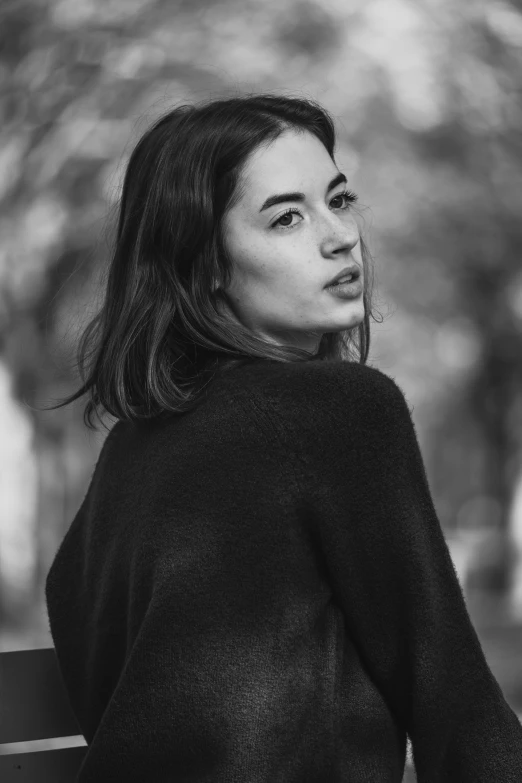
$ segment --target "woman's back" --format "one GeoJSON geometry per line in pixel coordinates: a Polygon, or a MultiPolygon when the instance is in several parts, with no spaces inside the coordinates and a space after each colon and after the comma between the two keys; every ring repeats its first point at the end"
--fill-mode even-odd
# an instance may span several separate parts
{"type": "Polygon", "coordinates": [[[522,770],[522,730],[488,669],[469,619],[424,479],[412,423],[401,391],[390,378],[372,367],[346,362],[285,363],[258,361],[220,375],[199,407],[183,416],[137,425],[119,422],[107,437],[88,492],[49,572],[46,589],[51,630],[71,700],[89,747],[78,781],[82,783],[97,779],[281,783],[358,782],[401,783],[404,769],[407,730],[413,737],[419,781],[488,781],[502,763],[502,781],[516,781],[522,770]]]}

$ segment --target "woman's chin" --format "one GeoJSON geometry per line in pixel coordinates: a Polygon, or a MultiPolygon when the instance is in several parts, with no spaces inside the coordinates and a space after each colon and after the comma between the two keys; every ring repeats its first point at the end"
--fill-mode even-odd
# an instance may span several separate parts
{"type": "Polygon", "coordinates": [[[352,307],[347,307],[346,311],[336,317],[333,321],[335,321],[335,326],[332,322],[332,328],[327,329],[326,331],[339,331],[352,328],[363,322],[365,315],[364,302],[351,302],[352,307]]]}

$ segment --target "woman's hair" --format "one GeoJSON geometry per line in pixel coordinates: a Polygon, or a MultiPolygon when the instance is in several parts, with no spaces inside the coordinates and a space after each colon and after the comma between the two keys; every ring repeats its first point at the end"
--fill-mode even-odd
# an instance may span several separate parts
{"type": "Polygon", "coordinates": [[[267,94],[259,94],[180,105],[157,120],[137,143],[128,162],[119,206],[117,230],[100,311],[87,325],[79,342],[77,357],[82,387],[50,409],[60,408],[89,393],[83,416],[85,424],[94,430],[93,415],[104,411],[119,419],[135,420],[188,411],[196,405],[201,393],[219,370],[258,358],[287,362],[317,360],[367,361],[370,341],[371,291],[370,256],[362,236],[360,240],[364,272],[364,320],[354,328],[322,335],[317,353],[270,342],[241,323],[228,308],[220,307],[233,271],[224,248],[223,217],[239,196],[238,179],[250,155],[260,146],[275,140],[285,129],[314,133],[334,160],[335,136],[334,124],[328,112],[313,100],[267,94]]]}

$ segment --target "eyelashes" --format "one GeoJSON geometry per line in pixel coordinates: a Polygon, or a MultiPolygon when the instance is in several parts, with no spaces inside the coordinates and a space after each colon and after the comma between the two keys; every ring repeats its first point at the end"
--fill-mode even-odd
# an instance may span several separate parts
{"type": "MultiPolygon", "coordinates": [[[[296,207],[292,207],[288,209],[271,224],[271,228],[278,227],[284,229],[291,229],[298,224],[282,225],[281,226],[280,221],[289,215],[294,214],[302,215],[296,207]]],[[[331,201],[344,196],[346,199],[346,205],[338,208],[344,210],[348,209],[351,204],[355,203],[358,199],[358,195],[349,189],[335,195],[331,201]]]]}

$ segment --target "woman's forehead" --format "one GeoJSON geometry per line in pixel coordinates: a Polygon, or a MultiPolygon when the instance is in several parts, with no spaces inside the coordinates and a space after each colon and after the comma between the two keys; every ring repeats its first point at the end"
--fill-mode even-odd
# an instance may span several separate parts
{"type": "Polygon", "coordinates": [[[242,201],[261,205],[269,197],[276,194],[291,191],[308,191],[324,189],[338,171],[328,152],[320,140],[312,134],[307,132],[300,133],[286,131],[268,145],[263,145],[254,152],[244,166],[241,178],[242,201]]]}

